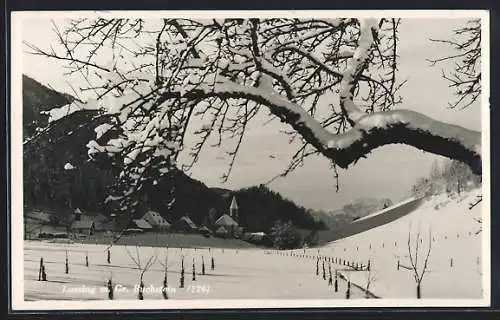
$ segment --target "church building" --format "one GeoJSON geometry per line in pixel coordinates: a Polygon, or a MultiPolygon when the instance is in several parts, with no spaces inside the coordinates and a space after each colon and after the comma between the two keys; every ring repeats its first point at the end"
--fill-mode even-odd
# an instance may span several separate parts
{"type": "Polygon", "coordinates": [[[224,214],[218,218],[215,224],[216,228],[220,229],[222,227],[228,231],[226,236],[233,237],[239,237],[240,233],[240,228],[238,223],[239,215],[239,210],[237,202],[235,197],[233,196],[230,206],[229,210],[229,214],[224,214]]]}

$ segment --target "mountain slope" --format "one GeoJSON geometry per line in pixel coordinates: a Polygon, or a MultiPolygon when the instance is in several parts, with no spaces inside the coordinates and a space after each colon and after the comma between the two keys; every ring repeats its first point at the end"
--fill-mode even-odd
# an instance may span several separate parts
{"type": "MultiPolygon", "coordinates": [[[[427,251],[431,243],[427,272],[422,283],[422,297],[427,298],[449,297],[464,298],[478,298],[482,296],[482,246],[479,219],[482,218],[481,203],[469,210],[469,206],[481,191],[476,189],[470,192],[450,197],[446,194],[430,197],[417,208],[408,214],[393,221],[354,235],[331,242],[320,249],[325,254],[332,254],[348,261],[360,261],[366,264],[370,260],[372,274],[377,278],[371,285],[371,291],[378,296],[404,298],[415,297],[416,287],[411,270],[410,251],[415,261],[416,243],[419,251],[418,270],[422,270],[427,251]],[[407,243],[410,234],[410,249],[407,243]],[[421,240],[417,241],[419,231],[421,240]]],[[[346,272],[351,281],[365,287],[367,272],[346,272]]]]}

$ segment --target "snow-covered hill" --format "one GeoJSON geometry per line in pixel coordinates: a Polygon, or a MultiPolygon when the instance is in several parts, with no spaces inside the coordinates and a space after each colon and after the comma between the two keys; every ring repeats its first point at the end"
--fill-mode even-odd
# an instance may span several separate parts
{"type": "MultiPolygon", "coordinates": [[[[421,284],[422,298],[482,298],[482,269],[481,256],[482,248],[480,228],[481,211],[481,203],[469,209],[470,203],[474,203],[481,190],[476,189],[465,194],[450,196],[445,194],[428,198],[416,209],[410,213],[391,222],[352,236],[329,243],[320,249],[320,254],[366,264],[370,261],[371,271],[341,271],[355,283],[366,288],[368,278],[374,278],[369,289],[375,295],[386,298],[416,298],[416,284],[409,255],[410,251],[414,261],[417,260],[417,271],[421,272],[424,267],[426,255],[431,245],[427,269],[421,284]],[[420,240],[417,241],[417,234],[420,229],[420,240]],[[417,242],[418,242],[418,256],[416,256],[417,242]],[[408,246],[409,234],[412,237],[408,246]]],[[[376,214],[364,219],[374,218],[376,214]]],[[[383,210],[377,214],[384,214],[383,210]]]]}

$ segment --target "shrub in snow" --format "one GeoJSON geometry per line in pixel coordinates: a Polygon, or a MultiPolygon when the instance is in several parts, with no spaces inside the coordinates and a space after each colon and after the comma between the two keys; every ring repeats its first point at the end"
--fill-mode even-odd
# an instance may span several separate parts
{"type": "Polygon", "coordinates": [[[111,256],[110,249],[109,247],[107,250],[107,263],[110,264],[111,260],[111,256]]]}
{"type": "Polygon", "coordinates": [[[88,252],[86,252],[85,261],[86,267],[89,267],[88,254],[88,252]]]}
{"type": "Polygon", "coordinates": [[[211,260],[211,270],[214,270],[215,269],[215,265],[214,258],[212,255],[211,260]]]}

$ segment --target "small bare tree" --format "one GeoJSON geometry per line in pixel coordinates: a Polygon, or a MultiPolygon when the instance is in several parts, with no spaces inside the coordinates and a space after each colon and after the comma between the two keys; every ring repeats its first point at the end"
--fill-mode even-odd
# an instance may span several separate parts
{"type": "Polygon", "coordinates": [[[480,203],[482,200],[482,194],[478,194],[480,195],[477,195],[475,200],[470,203],[469,204],[469,210],[470,210],[480,203]]]}
{"type": "Polygon", "coordinates": [[[165,256],[164,261],[158,260],[161,265],[163,266],[164,270],[164,276],[162,292],[164,299],[168,299],[168,293],[167,295],[168,285],[168,261],[168,245],[165,250],[165,256]]]}
{"type": "Polygon", "coordinates": [[[113,300],[114,298],[114,289],[112,277],[112,272],[110,272],[110,275],[108,280],[106,284],[108,292],[108,298],[109,300],[113,300]]]}
{"type": "Polygon", "coordinates": [[[139,286],[138,299],[140,300],[144,300],[143,290],[144,288],[143,275],[144,277],[145,272],[149,270],[151,266],[155,263],[157,259],[157,255],[156,253],[152,255],[147,259],[145,264],[141,264],[141,258],[139,246],[136,245],[135,256],[125,247],[125,249],[128,255],[132,261],[133,261],[140,273],[139,276],[139,286]]]}
{"type": "Polygon", "coordinates": [[[423,266],[419,267],[419,255],[420,245],[422,241],[420,233],[420,224],[416,235],[415,244],[412,248],[411,237],[411,223],[410,225],[408,236],[408,243],[407,241],[409,257],[411,265],[410,269],[413,273],[413,276],[417,286],[417,298],[420,299],[421,297],[421,284],[424,277],[427,272],[428,264],[429,259],[432,247],[432,232],[430,227],[429,229],[429,238],[428,247],[424,261],[423,266]]]}
{"type": "MultiPolygon", "coordinates": [[[[482,201],[482,195],[480,194],[481,195],[477,195],[475,200],[473,202],[469,203],[469,210],[471,210],[482,201]]],[[[475,235],[481,233],[482,229],[482,218],[473,218],[474,221],[479,224],[479,228],[475,233],[475,235]]]]}
{"type": "Polygon", "coordinates": [[[375,282],[377,279],[377,274],[373,269],[371,265],[370,266],[370,267],[366,269],[365,278],[366,282],[365,293],[365,298],[370,298],[370,288],[371,284],[375,282]]]}

